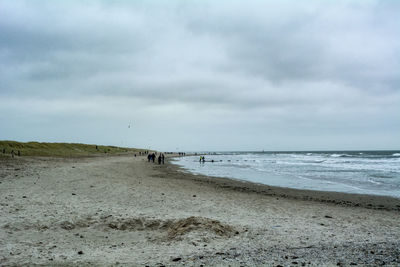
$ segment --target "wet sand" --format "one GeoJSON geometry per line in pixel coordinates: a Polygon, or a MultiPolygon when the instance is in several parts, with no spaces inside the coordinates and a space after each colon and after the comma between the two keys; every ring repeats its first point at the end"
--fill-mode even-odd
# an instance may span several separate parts
{"type": "Polygon", "coordinates": [[[114,156],[73,159],[47,158],[0,158],[0,265],[134,265],[151,266],[192,265],[255,266],[259,265],[282,266],[382,265],[400,265],[400,200],[395,198],[298,190],[265,186],[230,179],[216,178],[190,174],[169,163],[162,165],[150,163],[143,157],[114,156]]]}

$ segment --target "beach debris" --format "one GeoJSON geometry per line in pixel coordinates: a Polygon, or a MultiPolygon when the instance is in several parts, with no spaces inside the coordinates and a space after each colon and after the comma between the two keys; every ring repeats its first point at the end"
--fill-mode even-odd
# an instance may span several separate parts
{"type": "Polygon", "coordinates": [[[178,258],[173,258],[172,261],[176,262],[181,260],[183,258],[179,257],[176,257],[178,258]]]}
{"type": "Polygon", "coordinates": [[[325,215],[325,218],[334,218],[328,215],[325,215]]]}
{"type": "Polygon", "coordinates": [[[71,230],[75,228],[75,225],[70,222],[66,221],[65,221],[61,223],[60,226],[61,228],[67,230],[71,230]]]}
{"type": "Polygon", "coordinates": [[[82,250],[78,251],[78,254],[80,255],[84,254],[82,250]]]}
{"type": "MultiPolygon", "coordinates": [[[[90,220],[79,220],[81,221],[72,222],[68,221],[64,221],[60,223],[60,227],[65,230],[71,230],[77,228],[86,228],[92,225],[94,223],[90,220]]],[[[78,234],[74,234],[78,236],[80,235],[78,234]]]]}

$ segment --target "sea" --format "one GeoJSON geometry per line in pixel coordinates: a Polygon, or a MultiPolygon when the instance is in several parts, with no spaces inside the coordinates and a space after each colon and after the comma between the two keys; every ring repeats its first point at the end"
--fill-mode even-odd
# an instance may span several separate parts
{"type": "Polygon", "coordinates": [[[225,177],[274,186],[323,191],[330,191],[351,193],[388,196],[400,198],[400,151],[326,151],[266,152],[222,152],[204,153],[205,162],[200,162],[200,155],[175,158],[174,163],[193,173],[217,177],[225,177]]]}

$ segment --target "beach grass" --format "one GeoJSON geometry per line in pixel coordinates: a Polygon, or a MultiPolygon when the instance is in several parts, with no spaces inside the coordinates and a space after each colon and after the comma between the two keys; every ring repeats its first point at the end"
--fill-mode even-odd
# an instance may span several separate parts
{"type": "Polygon", "coordinates": [[[85,156],[126,154],[138,152],[145,150],[133,148],[128,148],[112,146],[94,145],[90,144],[70,143],[63,143],[29,142],[5,141],[0,141],[0,156],[9,157],[13,151],[16,156],[18,155],[18,151],[21,156],[33,156],[66,157],[78,157],[85,156]]]}

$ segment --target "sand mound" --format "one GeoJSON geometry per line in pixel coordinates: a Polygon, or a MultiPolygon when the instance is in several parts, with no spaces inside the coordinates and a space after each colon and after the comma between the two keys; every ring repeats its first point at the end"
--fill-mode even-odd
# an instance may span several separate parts
{"type": "Polygon", "coordinates": [[[193,231],[210,232],[218,236],[224,236],[229,237],[235,230],[230,226],[222,223],[216,220],[200,217],[190,217],[188,218],[178,220],[170,224],[168,231],[168,238],[173,239],[177,237],[181,236],[193,231]]]}
{"type": "MultiPolygon", "coordinates": [[[[165,236],[166,240],[170,240],[177,239],[190,233],[193,235],[206,235],[211,238],[216,237],[230,237],[235,231],[233,227],[222,223],[220,221],[202,217],[190,217],[182,219],[170,220],[165,220],[153,219],[142,217],[137,217],[135,218],[120,218],[112,220],[107,219],[101,220],[94,224],[105,226],[111,230],[124,231],[156,231],[165,236]]],[[[73,223],[63,222],[60,227],[66,230],[71,230],[75,228],[90,227],[90,223],[79,222],[73,223]]]]}
{"type": "Polygon", "coordinates": [[[217,236],[224,237],[222,236],[229,237],[235,230],[230,226],[222,223],[217,220],[213,220],[208,218],[198,217],[192,217],[194,216],[183,219],[173,220],[158,220],[142,218],[129,218],[119,219],[108,223],[107,226],[113,230],[130,231],[140,231],[147,230],[156,231],[154,230],[162,231],[166,231],[168,239],[174,239],[178,237],[182,236],[191,232],[204,232],[211,233],[217,236]]]}
{"type": "Polygon", "coordinates": [[[144,218],[132,218],[128,219],[122,219],[108,223],[108,227],[115,230],[141,231],[144,230],[157,230],[165,227],[165,222],[164,222],[160,220],[151,220],[144,218]]]}

